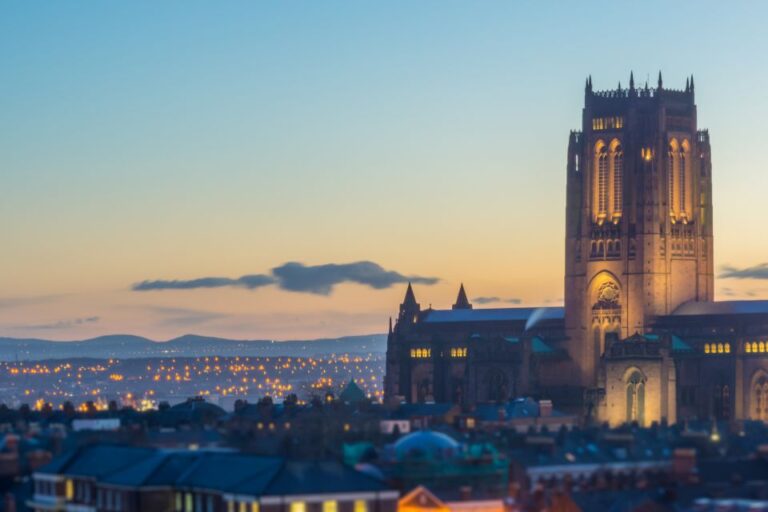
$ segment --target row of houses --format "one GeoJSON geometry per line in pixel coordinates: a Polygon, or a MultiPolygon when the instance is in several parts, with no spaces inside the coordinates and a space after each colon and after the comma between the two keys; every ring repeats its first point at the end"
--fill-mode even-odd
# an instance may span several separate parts
{"type": "Polygon", "coordinates": [[[148,511],[171,512],[395,512],[399,492],[390,489],[377,477],[333,461],[294,461],[279,457],[269,457],[225,451],[168,450],[144,447],[113,445],[93,445],[83,447],[56,459],[33,474],[34,490],[27,506],[36,512],[53,511],[88,512],[135,512],[148,511]]]}

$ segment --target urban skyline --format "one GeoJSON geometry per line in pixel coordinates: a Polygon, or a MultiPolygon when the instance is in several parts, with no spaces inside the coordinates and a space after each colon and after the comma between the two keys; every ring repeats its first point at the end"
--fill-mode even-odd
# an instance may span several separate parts
{"type": "Polygon", "coordinates": [[[475,9],[461,4],[400,3],[366,9],[334,4],[296,6],[232,3],[225,14],[212,18],[203,4],[157,5],[142,2],[110,9],[80,4],[0,7],[0,65],[12,71],[0,86],[4,115],[0,123],[4,264],[0,273],[0,336],[76,339],[123,332],[165,339],[189,332],[247,339],[312,338],[384,331],[409,278],[424,281],[416,287],[423,305],[449,306],[461,281],[475,303],[548,305],[562,302],[566,136],[580,112],[583,79],[592,74],[596,90],[626,86],[631,70],[640,85],[662,70],[666,84],[681,84],[691,72],[696,80],[700,123],[717,138],[714,181],[716,299],[768,297],[764,256],[768,242],[761,237],[762,194],[768,182],[759,157],[761,122],[768,110],[760,91],[766,73],[756,65],[766,41],[760,22],[763,4],[702,2],[693,13],[683,5],[648,4],[634,12],[609,3],[594,3],[594,8],[493,3],[475,9]],[[680,19],[699,28],[702,37],[678,38],[680,19]],[[177,281],[175,287],[141,285],[177,281]]]}

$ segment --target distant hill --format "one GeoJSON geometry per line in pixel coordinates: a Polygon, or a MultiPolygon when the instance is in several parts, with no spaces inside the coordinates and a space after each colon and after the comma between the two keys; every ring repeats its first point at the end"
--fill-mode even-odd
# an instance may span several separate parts
{"type": "Polygon", "coordinates": [[[110,335],[84,340],[63,342],[40,339],[24,339],[0,337],[0,361],[58,359],[78,357],[109,358],[177,357],[220,356],[310,356],[337,353],[384,353],[386,349],[386,335],[382,334],[351,336],[328,339],[282,341],[260,340],[236,340],[187,334],[167,341],[155,341],[144,337],[129,335],[110,335]]]}

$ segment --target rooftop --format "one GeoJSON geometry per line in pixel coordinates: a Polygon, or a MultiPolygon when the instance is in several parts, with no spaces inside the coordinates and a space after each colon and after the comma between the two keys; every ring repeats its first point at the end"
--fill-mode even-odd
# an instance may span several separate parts
{"type": "Polygon", "coordinates": [[[548,307],[534,308],[499,308],[477,309],[433,310],[427,310],[421,322],[432,323],[471,322],[527,321],[534,322],[541,320],[564,320],[564,307],[548,307]]]}
{"type": "Polygon", "coordinates": [[[736,300],[734,301],[700,302],[690,301],[679,306],[672,312],[672,316],[694,316],[717,315],[767,314],[768,314],[768,300],[736,300]]]}

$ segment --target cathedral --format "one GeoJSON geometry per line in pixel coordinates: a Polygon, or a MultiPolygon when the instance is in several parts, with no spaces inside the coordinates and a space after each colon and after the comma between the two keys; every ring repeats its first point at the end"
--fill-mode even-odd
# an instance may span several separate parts
{"type": "Polygon", "coordinates": [[[386,359],[385,398],[409,403],[451,402],[468,407],[484,402],[501,403],[523,395],[553,400],[559,408],[614,425],[632,421],[645,426],[662,421],[672,423],[689,419],[768,420],[768,301],[714,301],[712,173],[709,131],[698,129],[693,76],[682,90],[664,88],[661,73],[655,88],[636,86],[631,75],[628,88],[594,91],[591,78],[587,78],[581,130],[570,132],[567,151],[564,307],[522,308],[473,308],[462,285],[451,309],[422,308],[409,284],[394,325],[390,322],[386,359]]]}

